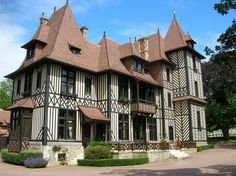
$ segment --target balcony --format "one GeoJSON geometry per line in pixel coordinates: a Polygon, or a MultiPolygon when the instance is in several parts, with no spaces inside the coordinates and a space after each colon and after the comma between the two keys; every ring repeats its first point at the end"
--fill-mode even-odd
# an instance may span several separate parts
{"type": "Polygon", "coordinates": [[[156,113],[156,105],[152,102],[147,101],[143,100],[134,100],[136,101],[132,101],[131,104],[131,110],[132,112],[136,112],[151,113],[156,113]]]}

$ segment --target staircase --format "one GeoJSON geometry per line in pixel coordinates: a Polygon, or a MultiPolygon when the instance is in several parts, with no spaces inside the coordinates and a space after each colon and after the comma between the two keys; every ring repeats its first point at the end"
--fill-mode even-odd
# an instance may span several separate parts
{"type": "Polygon", "coordinates": [[[181,159],[189,157],[191,155],[189,155],[182,151],[178,150],[170,150],[170,155],[172,158],[181,159]]]}

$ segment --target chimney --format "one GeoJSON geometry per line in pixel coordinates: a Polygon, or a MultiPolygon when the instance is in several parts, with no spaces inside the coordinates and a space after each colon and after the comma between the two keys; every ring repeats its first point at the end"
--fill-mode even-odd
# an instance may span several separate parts
{"type": "Polygon", "coordinates": [[[143,58],[145,58],[147,61],[149,56],[148,47],[148,38],[146,37],[142,37],[144,38],[141,38],[138,40],[139,44],[139,52],[143,58]]]}
{"type": "Polygon", "coordinates": [[[85,26],[84,26],[80,28],[80,30],[82,34],[82,36],[83,36],[85,40],[87,40],[88,28],[85,26]]]}
{"type": "Polygon", "coordinates": [[[42,25],[46,25],[48,21],[48,19],[44,17],[44,12],[43,12],[41,17],[40,18],[40,24],[42,25]]]}

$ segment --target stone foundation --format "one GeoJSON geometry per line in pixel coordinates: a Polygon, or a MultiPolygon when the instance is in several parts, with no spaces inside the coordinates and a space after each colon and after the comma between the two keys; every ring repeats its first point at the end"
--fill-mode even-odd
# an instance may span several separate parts
{"type": "Polygon", "coordinates": [[[43,152],[43,157],[48,158],[49,160],[48,166],[52,166],[66,164],[73,165],[77,164],[77,159],[83,159],[84,157],[84,148],[82,145],[82,143],[68,142],[48,142],[48,144],[47,146],[43,146],[41,142],[32,142],[31,140],[30,145],[30,149],[34,150],[38,150],[43,152]]]}

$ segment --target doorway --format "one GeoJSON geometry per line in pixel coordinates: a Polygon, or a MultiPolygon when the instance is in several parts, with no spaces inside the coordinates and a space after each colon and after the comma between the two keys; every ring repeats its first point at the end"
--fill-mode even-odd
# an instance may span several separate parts
{"type": "Polygon", "coordinates": [[[133,121],[133,137],[134,141],[142,141],[146,142],[146,118],[138,116],[134,118],[133,121]]]}
{"type": "Polygon", "coordinates": [[[90,123],[86,122],[84,124],[83,122],[82,129],[82,142],[84,147],[88,146],[89,142],[90,144],[91,136],[91,128],[90,123]]]}

